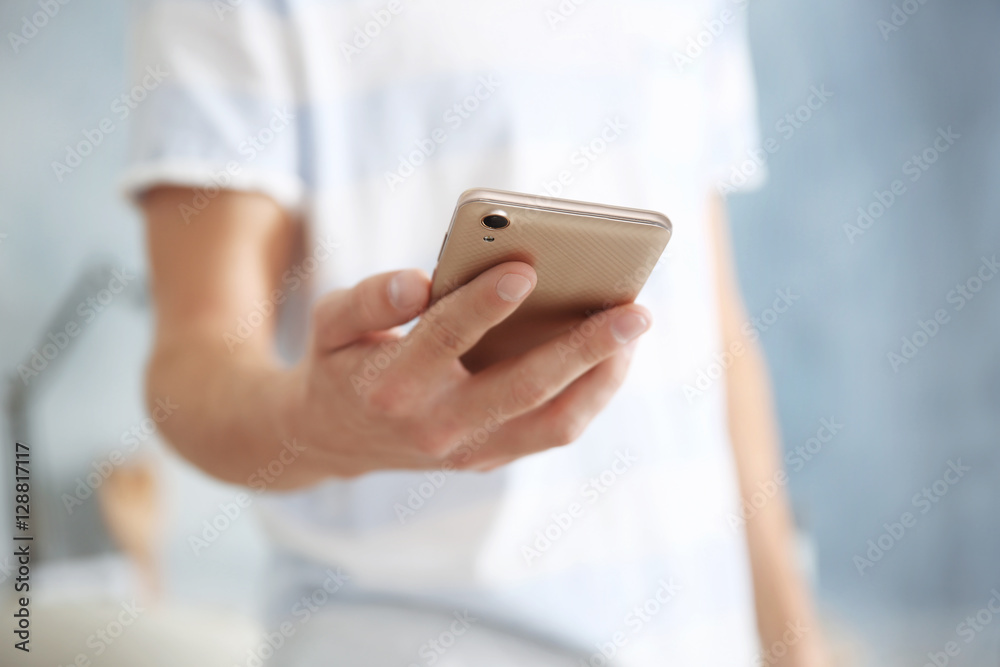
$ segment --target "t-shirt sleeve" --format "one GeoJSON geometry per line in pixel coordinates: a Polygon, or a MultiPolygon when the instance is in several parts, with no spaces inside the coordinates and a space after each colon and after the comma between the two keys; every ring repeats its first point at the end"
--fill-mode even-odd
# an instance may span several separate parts
{"type": "Polygon", "coordinates": [[[766,160],[754,160],[754,155],[760,156],[761,138],[758,117],[756,85],[750,49],[746,9],[734,9],[735,20],[729,24],[708,51],[709,60],[706,64],[706,83],[711,96],[708,148],[712,182],[721,194],[758,189],[766,180],[767,172],[766,160]],[[751,168],[748,160],[754,163],[751,168]]]}
{"type": "Polygon", "coordinates": [[[128,114],[131,134],[128,164],[122,180],[124,192],[134,198],[155,185],[174,185],[201,188],[209,196],[220,188],[255,191],[268,195],[292,212],[301,206],[306,186],[301,167],[302,134],[293,54],[280,0],[245,0],[239,4],[206,0],[146,0],[133,9],[131,36],[131,88],[117,105],[119,115],[128,114]]]}

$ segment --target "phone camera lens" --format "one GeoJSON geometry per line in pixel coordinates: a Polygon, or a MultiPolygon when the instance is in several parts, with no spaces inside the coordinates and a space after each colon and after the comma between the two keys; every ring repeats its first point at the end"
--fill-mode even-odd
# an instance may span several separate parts
{"type": "Polygon", "coordinates": [[[485,216],[482,220],[482,224],[488,228],[497,230],[505,228],[510,225],[510,220],[502,215],[492,214],[485,216]]]}

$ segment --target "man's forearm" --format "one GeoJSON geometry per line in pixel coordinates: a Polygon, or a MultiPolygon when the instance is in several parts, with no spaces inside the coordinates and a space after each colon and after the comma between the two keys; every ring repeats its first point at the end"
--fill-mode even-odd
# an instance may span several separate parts
{"type": "Polygon", "coordinates": [[[295,383],[294,372],[283,369],[268,360],[250,355],[231,356],[225,346],[209,340],[195,338],[158,344],[150,361],[147,376],[147,400],[152,410],[158,400],[168,398],[179,407],[158,427],[179,453],[202,470],[226,482],[247,485],[265,483],[270,490],[285,490],[312,484],[322,478],[321,469],[303,449],[304,444],[296,440],[289,421],[295,383]],[[281,474],[260,474],[269,467],[281,474]]]}
{"type": "MultiPolygon", "coordinates": [[[[752,505],[756,510],[745,524],[752,569],[760,634],[765,652],[775,645],[783,646],[792,657],[802,650],[808,650],[820,637],[807,587],[795,557],[793,520],[784,485],[779,481],[782,468],[778,446],[779,441],[765,362],[758,344],[744,339],[745,352],[731,367],[727,376],[730,430],[739,471],[741,493],[745,502],[750,506],[750,496],[764,488],[776,491],[762,506],[752,505]]],[[[771,664],[801,664],[793,659],[771,664]]]]}
{"type": "MultiPolygon", "coordinates": [[[[158,400],[169,400],[181,407],[158,425],[161,431],[179,453],[209,474],[231,483],[248,484],[253,475],[282,455],[285,440],[295,436],[289,432],[296,422],[289,415],[296,372],[282,369],[273,357],[275,318],[269,318],[238,346],[230,350],[223,334],[274,290],[294,251],[297,227],[281,208],[265,196],[221,191],[193,221],[185,220],[180,213],[198,193],[190,189],[165,187],[152,190],[143,197],[156,319],[156,340],[147,371],[147,395],[151,410],[158,400]]],[[[299,452],[299,457],[268,485],[279,490],[316,481],[318,466],[305,465],[306,454],[299,452]]]]}
{"type": "Polygon", "coordinates": [[[740,350],[727,372],[728,425],[738,472],[741,495],[747,504],[753,494],[764,488],[775,492],[746,522],[746,533],[751,563],[759,632],[767,661],[763,664],[819,667],[827,664],[823,639],[817,625],[808,588],[796,561],[794,526],[784,484],[780,483],[782,472],[780,442],[767,367],[758,341],[749,339],[744,330],[747,316],[737,283],[724,204],[717,198],[712,198],[710,206],[717,261],[722,345],[726,350],[740,350]]]}

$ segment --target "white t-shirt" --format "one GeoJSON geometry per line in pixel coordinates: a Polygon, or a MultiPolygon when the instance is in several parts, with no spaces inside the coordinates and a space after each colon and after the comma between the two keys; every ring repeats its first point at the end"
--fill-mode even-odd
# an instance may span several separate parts
{"type": "MultiPolygon", "coordinates": [[[[720,350],[715,274],[705,206],[711,189],[756,144],[755,103],[746,41],[744,0],[475,0],[189,0],[145,3],[136,13],[136,77],[158,66],[167,76],[136,108],[134,150],[125,185],[133,193],[161,182],[198,186],[209,199],[218,185],[262,191],[304,217],[312,234],[306,257],[280,285],[287,295],[305,301],[378,272],[414,266],[431,271],[455,201],[465,188],[489,187],[663,211],[674,223],[674,237],[638,300],[654,312],[654,328],[643,337],[624,387],[575,444],[522,459],[490,474],[385,472],[268,498],[262,513],[273,537],[291,552],[348,570],[357,589],[468,607],[592,651],[621,632],[618,664],[635,667],[665,664],[750,665],[757,647],[745,535],[730,519],[739,510],[736,477],[727,428],[723,379],[695,384],[720,350]]],[[[280,327],[285,350],[293,350],[307,329],[302,309],[287,308],[280,327]]],[[[202,200],[182,213],[195,225],[202,200]]]]}

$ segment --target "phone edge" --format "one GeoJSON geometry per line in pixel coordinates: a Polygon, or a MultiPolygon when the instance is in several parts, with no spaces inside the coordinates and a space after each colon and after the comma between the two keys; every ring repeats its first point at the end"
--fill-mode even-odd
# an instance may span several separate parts
{"type": "Polygon", "coordinates": [[[569,214],[585,214],[605,218],[653,225],[664,229],[668,234],[668,243],[673,231],[673,224],[666,215],[656,211],[620,206],[605,205],[575,200],[563,199],[541,195],[534,195],[487,188],[472,188],[463,192],[459,197],[455,207],[455,213],[462,205],[478,201],[502,205],[506,203],[532,208],[554,211],[569,214]],[[622,216],[626,212],[629,216],[622,216]]]}

